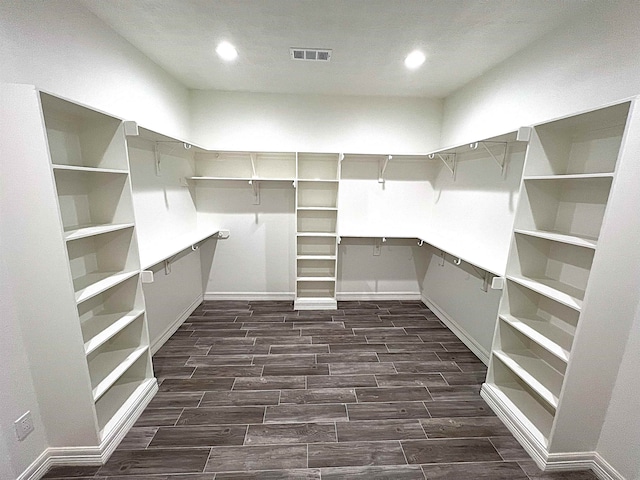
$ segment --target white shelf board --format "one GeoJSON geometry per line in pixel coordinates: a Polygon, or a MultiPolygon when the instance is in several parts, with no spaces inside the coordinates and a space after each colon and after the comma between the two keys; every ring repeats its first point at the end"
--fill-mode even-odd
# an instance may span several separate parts
{"type": "Polygon", "coordinates": [[[140,259],[142,270],[146,270],[153,266],[166,260],[186,249],[219,233],[219,227],[211,227],[207,229],[200,228],[177,237],[171,238],[161,241],[160,240],[149,246],[140,246],[140,259]]]}
{"type": "Polygon", "coordinates": [[[82,325],[83,331],[89,333],[91,337],[84,343],[86,356],[90,354],[142,315],[145,310],[132,310],[134,311],[99,315],[94,316],[86,320],[82,325]]]}
{"type": "Polygon", "coordinates": [[[516,375],[520,378],[555,410],[558,405],[560,392],[564,376],[552,368],[545,362],[531,352],[525,350],[517,352],[507,352],[500,350],[496,350],[492,353],[498,358],[516,375]]]}
{"type": "Polygon", "coordinates": [[[75,226],[66,230],[65,231],[64,236],[66,241],[70,241],[97,235],[134,227],[134,223],[126,223],[122,224],[113,224],[95,225],[75,226]]]}
{"type": "Polygon", "coordinates": [[[186,176],[187,180],[202,181],[240,181],[247,182],[254,181],[279,182],[292,182],[296,179],[292,177],[285,178],[271,177],[224,177],[202,176],[194,176],[192,177],[187,177],[186,176]]]}
{"type": "Polygon", "coordinates": [[[538,175],[524,176],[523,179],[527,181],[532,180],[573,180],[588,179],[607,178],[611,178],[615,175],[612,173],[586,173],[582,174],[571,174],[549,175],[538,175]]]}
{"type": "Polygon", "coordinates": [[[515,233],[541,238],[562,243],[564,243],[582,247],[595,249],[597,245],[597,241],[598,240],[582,236],[570,235],[549,231],[518,229],[514,229],[515,233]]]}
{"type": "Polygon", "coordinates": [[[74,280],[74,285],[82,285],[75,291],[76,302],[81,303],[130,278],[138,273],[137,269],[132,271],[110,272],[101,272],[88,274],[74,280]]]}
{"type": "Polygon", "coordinates": [[[524,277],[509,275],[507,278],[538,293],[539,293],[567,306],[577,311],[581,310],[583,302],[582,298],[579,294],[584,295],[584,292],[557,281],[545,278],[541,279],[524,277]],[[569,290],[573,293],[568,293],[564,290],[569,290]]]}
{"type": "Polygon", "coordinates": [[[337,179],[314,179],[302,178],[298,178],[297,181],[300,182],[305,182],[326,183],[337,183],[340,181],[337,179]]]}
{"type": "Polygon", "coordinates": [[[301,282],[333,282],[337,281],[335,277],[297,277],[296,281],[301,282]]]}
{"type": "Polygon", "coordinates": [[[52,167],[55,170],[80,171],[78,172],[106,173],[111,174],[121,174],[128,175],[129,172],[127,170],[117,169],[112,169],[95,167],[91,167],[70,165],[53,164],[52,167]]]}
{"type": "Polygon", "coordinates": [[[570,346],[572,338],[570,334],[542,319],[530,318],[521,318],[508,314],[500,314],[500,318],[524,335],[564,362],[568,362],[570,353],[570,346]]]}
{"type": "Polygon", "coordinates": [[[298,255],[296,256],[297,260],[336,260],[337,256],[335,255],[298,255]]]}
{"type": "Polygon", "coordinates": [[[294,302],[294,309],[299,310],[310,310],[333,309],[337,309],[337,301],[332,297],[297,297],[294,302]]]}
{"type": "Polygon", "coordinates": [[[97,356],[90,364],[90,372],[91,376],[101,379],[93,389],[92,391],[94,402],[97,402],[104,394],[129,368],[137,360],[149,349],[146,345],[132,348],[103,353],[97,356]]]}
{"type": "Polygon", "coordinates": [[[487,391],[492,399],[498,403],[502,410],[510,419],[523,428],[542,445],[546,448],[548,444],[548,436],[551,432],[553,421],[553,416],[533,398],[525,391],[515,386],[505,385],[498,385],[486,383],[483,386],[483,390],[487,391]]]}
{"type": "Polygon", "coordinates": [[[296,209],[299,211],[338,211],[337,207],[308,207],[300,206],[296,209]]]}
{"type": "MultiPolygon", "coordinates": [[[[123,416],[137,405],[144,397],[157,390],[157,380],[154,378],[146,378],[112,386],[111,390],[114,399],[121,399],[117,404],[107,407],[103,406],[103,410],[108,410],[113,412],[108,419],[104,419],[100,413],[98,414],[100,423],[102,427],[100,431],[100,438],[103,440],[108,437],[111,433],[123,420],[123,416]]],[[[101,400],[104,402],[106,397],[101,400]]]]}
{"type": "Polygon", "coordinates": [[[337,237],[337,233],[316,232],[298,232],[296,235],[299,237],[337,237]]]}

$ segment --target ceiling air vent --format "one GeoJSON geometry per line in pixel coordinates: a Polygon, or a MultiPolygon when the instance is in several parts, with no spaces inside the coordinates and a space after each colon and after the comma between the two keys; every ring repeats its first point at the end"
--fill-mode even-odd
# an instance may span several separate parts
{"type": "Polygon", "coordinates": [[[290,48],[291,60],[313,61],[317,61],[326,62],[330,61],[331,57],[332,50],[328,49],[319,49],[297,48],[290,48]]]}

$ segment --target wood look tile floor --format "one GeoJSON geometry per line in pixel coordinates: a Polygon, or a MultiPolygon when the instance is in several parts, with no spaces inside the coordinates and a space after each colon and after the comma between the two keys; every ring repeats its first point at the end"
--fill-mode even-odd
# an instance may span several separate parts
{"type": "Polygon", "coordinates": [[[92,467],[53,467],[44,478],[110,480],[139,479],[162,480],[260,480],[275,479],[318,480],[365,479],[414,480],[437,479],[596,480],[591,472],[542,473],[478,395],[487,369],[422,303],[413,301],[339,302],[338,311],[294,312],[291,302],[254,302],[222,301],[204,302],[153,357],[154,368],[160,384],[159,392],[105,465],[92,467]]]}

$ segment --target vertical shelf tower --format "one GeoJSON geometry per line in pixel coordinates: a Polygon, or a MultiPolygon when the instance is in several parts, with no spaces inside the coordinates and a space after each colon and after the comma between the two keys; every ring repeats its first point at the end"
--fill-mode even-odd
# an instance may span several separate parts
{"type": "Polygon", "coordinates": [[[296,226],[296,291],[294,307],[299,310],[322,309],[336,309],[337,243],[338,188],[339,184],[339,154],[297,153],[296,226]]]}
{"type": "Polygon", "coordinates": [[[31,282],[32,302],[21,301],[19,313],[31,332],[25,343],[31,362],[39,368],[35,387],[43,401],[43,419],[50,432],[52,447],[76,448],[82,463],[98,463],[106,460],[157,390],[157,383],[152,370],[144,300],[140,282],[140,263],[135,228],[124,121],[25,86],[10,86],[4,91],[15,104],[17,113],[32,130],[32,137],[14,136],[8,139],[15,157],[30,174],[30,182],[23,186],[23,197],[12,205],[12,212],[23,215],[15,234],[24,236],[23,242],[10,248],[24,250],[17,282],[31,282]],[[34,251],[32,242],[38,242],[45,258],[34,251]],[[40,232],[34,239],[34,228],[40,232]]]}
{"type": "MultiPolygon", "coordinates": [[[[608,328],[613,338],[624,335],[624,322],[602,314],[600,304],[604,295],[614,300],[621,295],[614,283],[606,288],[592,284],[591,278],[610,278],[616,264],[611,262],[617,218],[613,219],[608,216],[620,216],[620,209],[610,207],[620,163],[638,160],[624,158],[623,153],[631,102],[621,104],[544,124],[534,127],[526,159],[507,268],[506,283],[499,309],[487,380],[481,394],[502,418],[540,466],[546,467],[569,452],[593,451],[597,440],[599,410],[596,401],[590,405],[587,398],[579,399],[577,391],[587,392],[595,388],[594,399],[605,393],[615,379],[616,359],[608,355],[594,364],[588,357],[597,357],[598,347],[595,343],[603,328],[608,328]],[[583,437],[575,431],[577,423],[584,429],[583,437]],[[609,328],[602,324],[614,320],[609,328]]],[[[625,190],[618,188],[616,192],[621,201],[625,190]]]]}

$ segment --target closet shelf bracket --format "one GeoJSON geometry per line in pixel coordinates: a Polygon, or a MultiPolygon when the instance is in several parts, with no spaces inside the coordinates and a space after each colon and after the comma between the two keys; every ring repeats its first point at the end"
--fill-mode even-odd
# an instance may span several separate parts
{"type": "Polygon", "coordinates": [[[257,177],[256,168],[256,154],[254,153],[250,153],[250,157],[252,172],[252,178],[253,178],[257,177]]]}
{"type": "Polygon", "coordinates": [[[385,159],[381,159],[379,163],[379,175],[378,182],[382,184],[385,182],[384,175],[389,161],[393,158],[392,155],[387,155],[385,159]]]}
{"type": "Polygon", "coordinates": [[[501,169],[501,173],[504,173],[506,162],[508,143],[506,142],[497,142],[482,141],[478,142],[472,143],[468,146],[473,150],[476,150],[480,144],[498,165],[501,169]],[[500,160],[491,150],[489,146],[502,146],[502,155],[500,160]]]}
{"type": "Polygon", "coordinates": [[[456,167],[456,153],[443,154],[437,153],[435,154],[429,154],[428,157],[429,159],[433,159],[437,156],[441,160],[445,166],[451,173],[453,178],[455,179],[456,167]]]}
{"type": "Polygon", "coordinates": [[[254,199],[253,202],[254,205],[259,205],[260,203],[260,190],[259,183],[261,183],[257,180],[253,180],[253,179],[248,181],[249,185],[251,185],[253,190],[254,199]]]}

